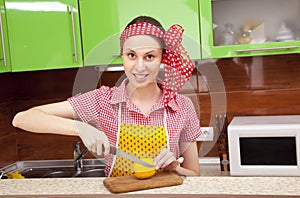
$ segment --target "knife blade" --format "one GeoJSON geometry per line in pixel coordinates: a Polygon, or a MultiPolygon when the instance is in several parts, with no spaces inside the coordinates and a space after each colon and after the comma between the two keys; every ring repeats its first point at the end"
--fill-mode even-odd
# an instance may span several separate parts
{"type": "Polygon", "coordinates": [[[146,162],[140,159],[125,152],[113,146],[110,146],[110,151],[109,153],[113,155],[116,155],[121,156],[132,161],[142,165],[146,167],[150,167],[150,168],[154,167],[154,165],[146,162]]]}

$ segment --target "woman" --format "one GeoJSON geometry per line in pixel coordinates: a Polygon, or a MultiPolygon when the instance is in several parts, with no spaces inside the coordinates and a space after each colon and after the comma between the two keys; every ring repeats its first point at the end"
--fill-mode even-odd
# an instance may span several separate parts
{"type": "Polygon", "coordinates": [[[67,135],[79,136],[90,151],[99,155],[105,154],[106,166],[105,172],[107,176],[117,176],[128,175],[132,173],[133,162],[121,156],[116,156],[109,154],[110,146],[114,146],[123,151],[139,158],[153,158],[156,169],[171,170],[183,175],[192,176],[199,176],[199,167],[197,147],[195,140],[201,133],[198,119],[191,101],[186,97],[177,93],[190,76],[194,67],[193,63],[180,43],[183,30],[179,25],[174,25],[166,33],[160,23],[151,17],[140,16],[131,21],[122,33],[120,38],[121,52],[125,73],[127,77],[120,86],[111,88],[103,86],[98,89],[79,95],[70,98],[66,101],[39,106],[17,114],[13,120],[13,125],[28,131],[40,133],[53,133],[67,135]],[[156,79],[162,62],[164,66],[164,79],[163,82],[156,79]]]}

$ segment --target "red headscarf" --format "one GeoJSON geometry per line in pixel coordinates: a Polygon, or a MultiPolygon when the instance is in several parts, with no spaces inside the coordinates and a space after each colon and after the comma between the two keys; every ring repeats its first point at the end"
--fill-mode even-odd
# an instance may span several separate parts
{"type": "Polygon", "coordinates": [[[168,102],[175,98],[177,93],[180,91],[183,86],[189,79],[192,74],[194,67],[193,61],[190,58],[184,47],[183,47],[181,43],[184,30],[180,25],[176,24],[171,26],[165,33],[155,25],[145,22],[139,22],[141,23],[136,23],[129,26],[123,31],[120,37],[121,50],[126,39],[132,36],[141,35],[150,35],[155,36],[164,40],[166,46],[166,50],[163,56],[162,62],[164,65],[163,95],[164,99],[164,105],[167,106],[168,102]]]}

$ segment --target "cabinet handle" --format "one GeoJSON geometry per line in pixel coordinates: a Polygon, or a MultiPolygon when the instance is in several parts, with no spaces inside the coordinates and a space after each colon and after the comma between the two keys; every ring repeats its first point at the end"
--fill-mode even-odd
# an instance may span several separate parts
{"type": "Polygon", "coordinates": [[[76,63],[77,61],[78,63],[77,48],[77,43],[76,39],[75,24],[74,15],[73,6],[71,5],[68,6],[70,11],[71,16],[72,28],[73,44],[74,51],[73,55],[76,63]]]}
{"type": "Polygon", "coordinates": [[[122,55],[118,54],[112,54],[112,57],[120,57],[122,55]]]}
{"type": "Polygon", "coordinates": [[[7,64],[6,59],[6,52],[5,45],[4,41],[5,43],[4,36],[3,28],[2,17],[2,13],[0,9],[0,23],[1,39],[2,50],[3,60],[4,66],[8,65],[7,64]]]}
{"type": "Polygon", "coordinates": [[[265,51],[276,50],[291,49],[299,48],[299,46],[282,46],[284,47],[279,47],[263,48],[257,48],[249,49],[235,50],[236,53],[250,52],[255,51],[265,51]]]}

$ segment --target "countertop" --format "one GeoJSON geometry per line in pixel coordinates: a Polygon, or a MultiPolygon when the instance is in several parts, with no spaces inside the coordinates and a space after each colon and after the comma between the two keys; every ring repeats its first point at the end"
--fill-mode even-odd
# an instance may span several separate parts
{"type": "MultiPolygon", "coordinates": [[[[141,195],[148,197],[155,195],[155,197],[214,197],[218,198],[223,197],[246,197],[250,196],[257,197],[300,197],[300,177],[230,177],[228,172],[223,172],[219,171],[219,166],[215,165],[202,165],[201,177],[188,177],[184,178],[183,184],[178,186],[159,188],[132,192],[128,193],[118,194],[118,196],[135,197],[141,197],[141,195]]],[[[103,185],[104,177],[100,177],[96,178],[54,178],[32,179],[8,179],[0,180],[0,196],[11,197],[99,197],[99,195],[103,195],[105,197],[115,196],[115,194],[110,193],[103,185]]]]}
{"type": "MultiPolygon", "coordinates": [[[[300,197],[300,190],[299,186],[300,182],[300,177],[226,177],[204,176],[199,177],[191,177],[185,178],[183,184],[178,186],[159,188],[132,192],[123,194],[129,195],[146,194],[153,194],[172,195],[176,194],[187,195],[247,195],[277,195],[275,197],[292,195],[300,197]]],[[[34,195],[99,195],[108,195],[112,194],[103,186],[103,178],[63,178],[59,179],[50,178],[48,179],[30,179],[22,180],[18,179],[10,180],[2,180],[0,183],[0,188],[1,190],[0,195],[27,195],[31,197],[34,195]]]]}

